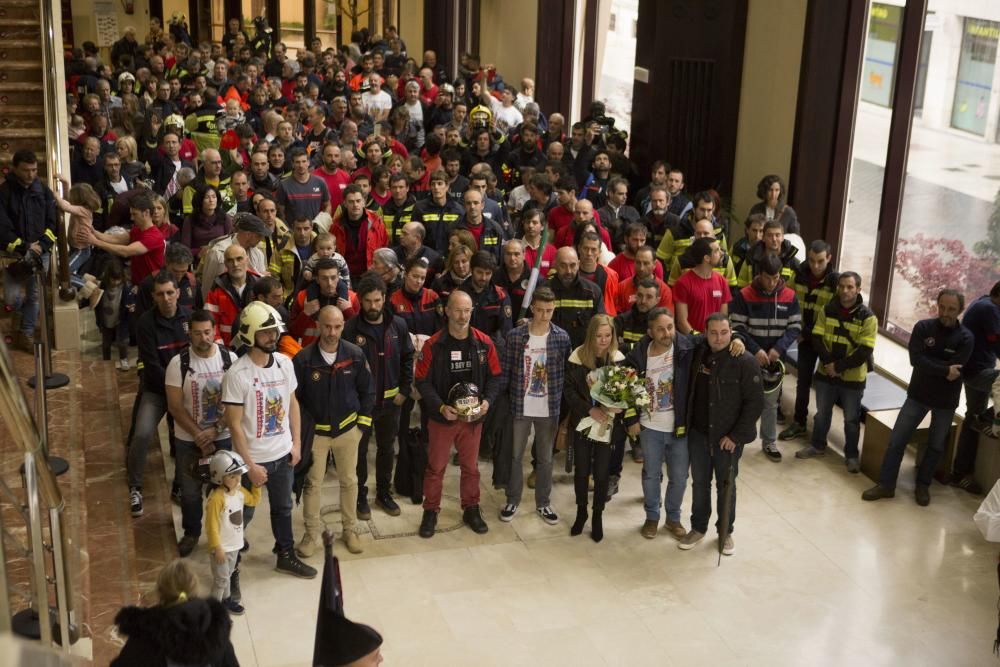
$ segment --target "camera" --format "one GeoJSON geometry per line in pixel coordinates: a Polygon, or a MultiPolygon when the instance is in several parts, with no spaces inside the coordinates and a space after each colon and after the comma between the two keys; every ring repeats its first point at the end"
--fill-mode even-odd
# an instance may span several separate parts
{"type": "Polygon", "coordinates": [[[24,279],[29,277],[37,270],[42,270],[43,266],[42,258],[40,254],[29,248],[24,256],[20,259],[7,267],[9,274],[16,279],[24,279]]]}

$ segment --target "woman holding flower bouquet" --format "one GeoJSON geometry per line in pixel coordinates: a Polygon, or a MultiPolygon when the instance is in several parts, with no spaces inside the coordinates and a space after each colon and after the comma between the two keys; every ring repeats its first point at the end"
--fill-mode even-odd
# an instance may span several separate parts
{"type": "Polygon", "coordinates": [[[600,380],[601,369],[611,366],[620,366],[625,358],[618,348],[612,317],[597,313],[589,322],[583,344],[571,353],[567,366],[564,397],[569,407],[569,425],[574,437],[575,472],[574,479],[577,509],[576,519],[571,529],[571,535],[580,535],[588,518],[588,481],[592,473],[594,480],[594,498],[591,536],[596,543],[603,539],[602,514],[608,493],[609,465],[615,436],[624,438],[623,409],[604,405],[592,397],[592,387],[600,380]],[[577,430],[578,425],[589,419],[590,426],[585,434],[577,430]]]}

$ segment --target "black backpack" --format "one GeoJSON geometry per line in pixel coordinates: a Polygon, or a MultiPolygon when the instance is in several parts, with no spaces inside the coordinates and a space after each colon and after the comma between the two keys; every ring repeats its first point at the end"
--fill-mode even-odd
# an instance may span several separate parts
{"type": "MultiPolygon", "coordinates": [[[[187,375],[190,371],[190,366],[191,356],[190,347],[186,347],[180,354],[180,361],[181,383],[182,388],[187,375]]],[[[231,366],[233,361],[233,355],[223,344],[216,344],[222,356],[223,362],[223,372],[227,371],[231,366]]]]}

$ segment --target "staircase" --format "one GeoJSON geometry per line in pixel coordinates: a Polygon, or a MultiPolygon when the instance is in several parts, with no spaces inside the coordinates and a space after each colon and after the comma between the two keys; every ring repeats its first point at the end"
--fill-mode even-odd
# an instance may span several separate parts
{"type": "Polygon", "coordinates": [[[20,148],[32,149],[39,157],[39,176],[45,182],[47,169],[46,160],[44,92],[39,0],[0,0],[0,169],[5,174],[10,167],[13,153],[20,148]]]}

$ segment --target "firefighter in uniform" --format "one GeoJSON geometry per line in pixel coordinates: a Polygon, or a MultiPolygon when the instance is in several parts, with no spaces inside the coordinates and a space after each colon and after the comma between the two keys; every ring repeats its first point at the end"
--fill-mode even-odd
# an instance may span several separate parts
{"type": "Polygon", "coordinates": [[[400,173],[390,176],[390,198],[382,207],[383,223],[389,236],[389,246],[396,246],[400,244],[400,236],[404,225],[412,220],[416,203],[416,199],[409,192],[408,180],[404,174],[400,173]]]}
{"type": "Polygon", "coordinates": [[[545,282],[556,295],[556,309],[552,322],[569,333],[573,349],[583,344],[587,327],[592,316],[605,311],[601,290],[597,285],[579,275],[579,261],[576,251],[570,247],[559,248],[556,258],[556,275],[545,282]]]}
{"type": "Polygon", "coordinates": [[[444,256],[448,254],[448,236],[451,229],[465,213],[461,205],[448,197],[448,176],[442,169],[433,173],[430,180],[431,196],[417,203],[413,210],[412,221],[422,223],[426,231],[426,235],[424,243],[444,256]]]}
{"type": "MultiPolygon", "coordinates": [[[[398,516],[401,512],[390,491],[394,458],[394,443],[397,435],[400,408],[412,391],[414,348],[405,321],[386,307],[386,285],[378,275],[370,272],[362,277],[357,286],[357,293],[361,311],[360,315],[349,320],[344,329],[344,338],[362,348],[371,370],[375,389],[375,406],[373,412],[373,429],[376,445],[376,459],[375,466],[376,486],[375,503],[391,516],[398,516]]],[[[359,519],[366,520],[372,518],[367,496],[368,463],[367,458],[368,445],[372,432],[363,433],[359,446],[357,466],[358,486],[357,513],[359,519]]]]}
{"type": "Polygon", "coordinates": [[[826,439],[831,424],[833,405],[838,402],[843,407],[845,440],[844,449],[845,462],[849,472],[856,473],[860,470],[858,442],[860,433],[861,403],[878,330],[878,319],[863,302],[860,292],[861,280],[857,273],[848,271],[839,274],[836,295],[820,313],[813,328],[812,337],[820,361],[815,377],[817,407],[809,454],[797,454],[797,458],[808,458],[825,454],[827,444],[826,439]]]}
{"type": "Polygon", "coordinates": [[[815,345],[812,340],[812,333],[819,314],[835,296],[839,274],[833,270],[829,244],[820,239],[812,242],[807,253],[808,262],[800,266],[795,282],[795,289],[802,313],[802,330],[798,344],[796,396],[793,422],[779,434],[779,440],[790,440],[806,434],[806,426],[813,375],[818,357],[815,345]]]}

